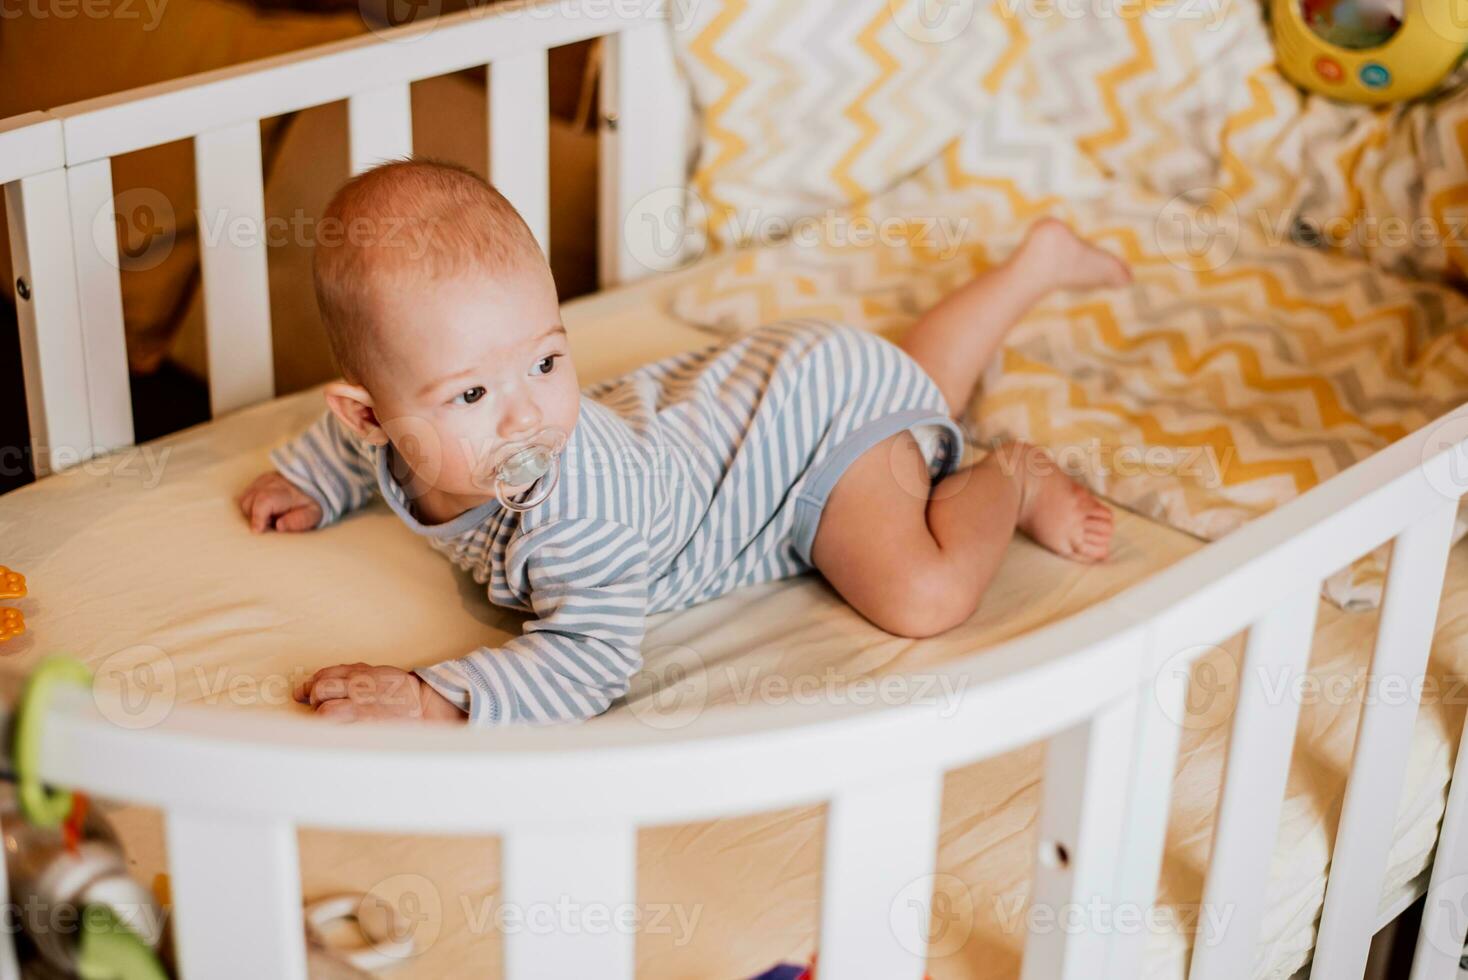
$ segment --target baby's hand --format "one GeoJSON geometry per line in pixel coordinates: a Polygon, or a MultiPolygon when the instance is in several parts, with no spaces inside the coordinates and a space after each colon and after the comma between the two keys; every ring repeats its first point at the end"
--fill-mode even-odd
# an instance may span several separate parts
{"type": "Polygon", "coordinates": [[[358,663],[328,667],[318,671],[295,692],[296,700],[311,705],[318,714],[341,722],[407,720],[422,721],[464,721],[467,715],[412,673],[392,667],[358,663]]]}
{"type": "Polygon", "coordinates": [[[322,516],[321,508],[317,503],[278,472],[272,471],[260,476],[250,484],[237,500],[254,533],[273,529],[286,532],[308,531],[316,527],[322,516]]]}

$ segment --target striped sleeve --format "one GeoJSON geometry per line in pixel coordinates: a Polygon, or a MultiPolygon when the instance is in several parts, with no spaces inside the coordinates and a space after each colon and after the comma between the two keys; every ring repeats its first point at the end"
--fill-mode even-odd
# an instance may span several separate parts
{"type": "Polygon", "coordinates": [[[323,513],[318,528],[334,522],[349,512],[368,504],[378,488],[372,446],[363,442],[345,427],[328,409],[323,416],[296,437],[271,452],[270,459],[275,468],[293,484],[318,503],[323,513]]]}
{"type": "Polygon", "coordinates": [[[521,723],[544,724],[583,720],[602,713],[627,690],[629,679],[641,667],[641,650],[648,599],[649,549],[643,536],[625,525],[598,519],[559,520],[526,535],[509,561],[523,560],[534,619],[525,625],[522,635],[497,648],[482,647],[461,658],[417,670],[418,676],[467,713],[471,724],[488,726],[521,723]]]}

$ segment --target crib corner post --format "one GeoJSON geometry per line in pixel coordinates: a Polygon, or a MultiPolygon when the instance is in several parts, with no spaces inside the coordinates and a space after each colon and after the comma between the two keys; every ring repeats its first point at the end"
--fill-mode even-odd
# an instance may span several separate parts
{"type": "MultiPolygon", "coordinates": [[[[29,113],[0,128],[0,181],[3,185],[13,269],[24,390],[29,421],[31,464],[37,478],[89,458],[94,444],[81,322],[77,301],[77,285],[61,123],[41,113],[29,113]]],[[[0,459],[0,467],[13,465],[9,459],[0,459]]]]}

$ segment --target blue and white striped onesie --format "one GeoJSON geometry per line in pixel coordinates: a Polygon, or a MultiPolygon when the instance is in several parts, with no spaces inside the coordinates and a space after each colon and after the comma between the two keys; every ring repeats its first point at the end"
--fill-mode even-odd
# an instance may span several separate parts
{"type": "Polygon", "coordinates": [[[955,467],[964,443],[937,386],[907,353],[875,334],[815,320],[775,323],[703,349],[673,357],[583,389],[578,422],[565,445],[559,482],[545,501],[519,514],[492,500],[440,525],[420,524],[388,465],[390,449],[360,442],[329,413],[270,457],[279,471],[322,506],[322,526],[369,502],[377,491],[404,522],[487,588],[492,603],[532,614],[521,635],[496,648],[483,647],[457,659],[418,669],[419,676],[482,725],[586,719],[606,710],[640,667],[645,616],[715,598],[740,586],[791,576],[811,569],[810,551],[824,503],[840,475],[866,449],[904,428],[940,436],[919,441],[935,481],[955,467]]]}

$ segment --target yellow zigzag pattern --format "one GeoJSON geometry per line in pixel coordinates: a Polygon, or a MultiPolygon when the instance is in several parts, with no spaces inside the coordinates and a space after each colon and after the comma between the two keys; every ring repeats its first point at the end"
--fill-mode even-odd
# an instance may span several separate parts
{"type": "MultiPolygon", "coordinates": [[[[1138,16],[1124,16],[1117,53],[1084,47],[1100,28],[1086,21],[1027,20],[1022,7],[991,3],[983,37],[1004,36],[1008,45],[970,83],[991,100],[975,104],[972,129],[947,139],[890,191],[871,186],[873,175],[901,160],[899,135],[927,105],[901,87],[908,56],[882,0],[843,0],[876,5],[852,11],[849,54],[871,67],[830,108],[844,126],[840,145],[814,147],[810,158],[837,161],[811,170],[857,213],[894,222],[901,241],[866,247],[833,243],[791,251],[793,243],[752,252],[679,289],[673,301],[678,315],[732,332],[788,315],[841,317],[894,334],[947,288],[992,264],[1037,216],[1058,212],[1133,264],[1132,293],[1052,296],[1019,325],[975,406],[977,430],[1060,445],[1091,441],[1109,451],[1155,447],[1180,457],[1200,448],[1222,464],[1209,482],[1182,472],[1118,473],[1102,465],[1082,475],[1121,503],[1205,536],[1218,536],[1424,423],[1468,392],[1468,300],[1437,282],[1408,282],[1368,266],[1368,259],[1468,279],[1468,250],[1452,223],[1468,216],[1468,92],[1401,110],[1352,110],[1306,98],[1277,75],[1266,31],[1237,18],[1261,15],[1254,0],[1228,14],[1237,34],[1201,36],[1211,25],[1158,18],[1150,0],[1138,16]],[[1364,240],[1343,250],[1309,250],[1270,237],[1269,228],[1293,217],[1343,216],[1355,223],[1401,205],[1435,223],[1442,241],[1389,249],[1364,240]],[[1234,207],[1245,220],[1225,260],[1188,252],[1188,221],[1173,231],[1174,192],[1218,188],[1214,207],[1234,207]],[[1241,102],[1199,108],[1177,96],[1220,59],[1245,84],[1241,102]],[[919,214],[969,222],[953,250],[922,241],[919,214]],[[982,146],[997,119],[1004,146],[982,146]],[[1048,166],[1021,172],[1019,151],[1048,166]],[[1095,99],[1068,100],[1064,93],[1089,86],[1095,99]],[[874,149],[899,146],[881,161],[874,149]]],[[[705,160],[694,186],[724,201],[758,201],[759,188],[740,186],[732,197],[721,182],[746,171],[763,135],[791,139],[744,96],[773,71],[747,43],[717,42],[764,0],[716,0],[722,3],[687,49],[707,73],[705,160]]],[[[1375,557],[1332,580],[1332,596],[1370,601],[1382,568],[1375,557]]],[[[799,147],[778,147],[781,167],[799,159],[799,147]]]]}
{"type": "MultiPolygon", "coordinates": [[[[724,121],[736,100],[749,84],[749,79],[732,64],[718,55],[717,43],[746,10],[748,0],[725,0],[725,6],[704,31],[691,41],[689,50],[724,82],[724,91],[716,102],[706,110],[703,123],[706,137],[718,148],[717,155],[699,170],[694,179],[695,186],[709,213],[710,232],[724,228],[734,212],[733,207],[715,196],[715,179],[722,169],[743,155],[748,148],[744,140],[732,129],[725,126],[724,121]]],[[[722,245],[719,234],[710,234],[710,245],[717,251],[722,245]]]]}
{"type": "MultiPolygon", "coordinates": [[[[1234,485],[1277,476],[1289,477],[1300,493],[1319,482],[1314,466],[1307,459],[1263,460],[1250,463],[1239,459],[1239,447],[1227,425],[1220,423],[1204,429],[1192,429],[1177,435],[1164,427],[1155,415],[1135,412],[1115,401],[1094,400],[1074,382],[1067,382],[1068,406],[1080,414],[1102,412],[1131,424],[1143,436],[1136,444],[1164,446],[1180,450],[1200,446],[1213,450],[1217,458],[1230,460],[1230,464],[1223,472],[1224,483],[1234,485]]],[[[1003,352],[1005,374],[1038,374],[1062,377],[1053,367],[1028,359],[1010,349],[1003,352]]],[[[1032,394],[1024,389],[1014,391],[997,391],[984,397],[984,401],[997,407],[1030,406],[1032,394]]]]}

